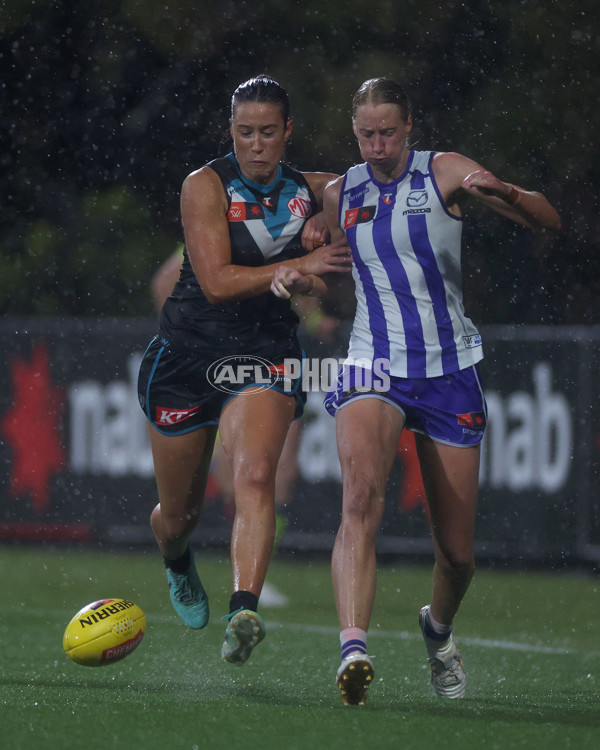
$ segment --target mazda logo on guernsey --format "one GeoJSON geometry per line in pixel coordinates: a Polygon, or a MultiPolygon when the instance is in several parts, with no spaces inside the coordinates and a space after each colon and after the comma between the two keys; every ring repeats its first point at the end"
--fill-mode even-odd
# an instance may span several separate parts
{"type": "MultiPolygon", "coordinates": [[[[207,379],[211,385],[222,392],[234,394],[239,392],[244,385],[256,385],[261,390],[271,388],[283,379],[285,375],[285,365],[275,365],[268,360],[257,356],[250,355],[248,356],[228,356],[212,363],[207,372],[207,379]]],[[[251,392],[257,392],[254,388],[251,392]]]]}
{"type": "Polygon", "coordinates": [[[418,207],[422,206],[426,204],[428,200],[428,195],[426,190],[412,190],[407,197],[406,201],[406,205],[410,207],[418,207]]]}

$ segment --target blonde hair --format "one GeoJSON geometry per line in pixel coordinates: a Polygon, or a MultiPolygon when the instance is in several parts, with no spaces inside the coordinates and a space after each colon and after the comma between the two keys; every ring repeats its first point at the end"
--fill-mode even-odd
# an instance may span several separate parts
{"type": "Polygon", "coordinates": [[[384,77],[380,77],[367,80],[361,85],[353,97],[352,108],[352,119],[355,120],[358,107],[368,103],[377,105],[380,104],[396,104],[401,108],[405,122],[413,109],[404,88],[394,81],[384,77]]]}

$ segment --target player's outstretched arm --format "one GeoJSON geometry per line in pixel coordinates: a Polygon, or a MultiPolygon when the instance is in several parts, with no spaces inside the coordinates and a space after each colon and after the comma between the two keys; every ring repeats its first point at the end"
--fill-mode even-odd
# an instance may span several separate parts
{"type": "Polygon", "coordinates": [[[440,189],[451,212],[462,213],[462,207],[467,197],[472,197],[488,206],[498,213],[532,229],[546,229],[558,231],[562,227],[559,215],[541,192],[529,191],[500,179],[476,162],[456,152],[436,153],[433,162],[433,170],[440,189]]]}

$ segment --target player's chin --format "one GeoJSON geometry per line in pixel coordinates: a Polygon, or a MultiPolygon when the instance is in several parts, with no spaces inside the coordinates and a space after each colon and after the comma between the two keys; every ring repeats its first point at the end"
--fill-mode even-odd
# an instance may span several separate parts
{"type": "Polygon", "coordinates": [[[251,162],[246,165],[246,170],[248,178],[253,181],[258,183],[265,184],[271,182],[276,172],[278,163],[273,164],[269,161],[257,161],[255,162],[251,162]]]}

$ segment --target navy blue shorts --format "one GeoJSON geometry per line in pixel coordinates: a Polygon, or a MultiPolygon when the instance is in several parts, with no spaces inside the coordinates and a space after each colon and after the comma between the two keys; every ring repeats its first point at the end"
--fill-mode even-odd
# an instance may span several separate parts
{"type": "Polygon", "coordinates": [[[372,376],[371,371],[354,365],[345,365],[324,401],[325,408],[333,416],[348,403],[360,398],[377,398],[391,404],[403,414],[406,427],[412,431],[426,435],[434,441],[457,446],[477,445],[483,438],[487,421],[487,410],[478,365],[439,377],[418,379],[408,379],[391,376],[379,380],[372,376]]]}
{"type": "Polygon", "coordinates": [[[217,425],[223,408],[235,396],[252,387],[270,388],[296,399],[295,418],[301,417],[306,399],[306,394],[301,387],[301,376],[291,386],[283,364],[284,357],[276,358],[272,361],[259,357],[248,356],[238,357],[206,358],[191,350],[185,350],[174,346],[164,339],[157,336],[151,342],[141,362],[138,379],[138,400],[145,415],[154,428],[165,434],[180,435],[208,425],[217,425]]]}

